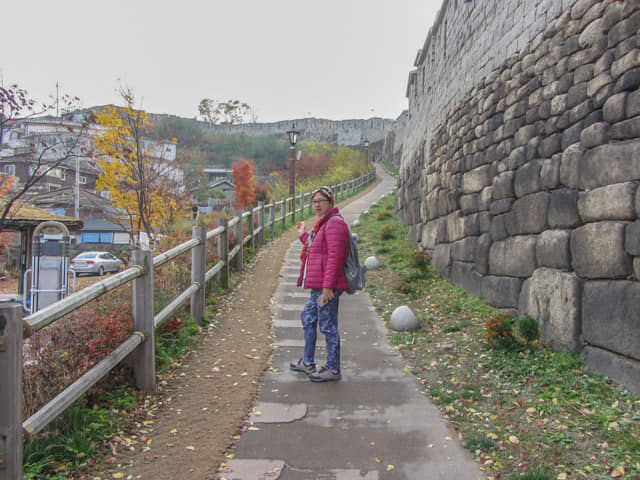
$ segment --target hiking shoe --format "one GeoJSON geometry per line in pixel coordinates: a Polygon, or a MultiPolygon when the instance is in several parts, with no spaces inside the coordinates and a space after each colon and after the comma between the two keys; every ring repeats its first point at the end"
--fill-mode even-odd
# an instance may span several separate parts
{"type": "Polygon", "coordinates": [[[319,382],[336,381],[341,380],[341,376],[340,372],[336,373],[330,369],[326,366],[323,366],[318,372],[309,375],[309,379],[314,382],[319,382]]]}
{"type": "Polygon", "coordinates": [[[304,373],[308,375],[312,374],[316,372],[316,364],[306,365],[301,358],[296,362],[290,362],[290,368],[291,370],[304,373]]]}

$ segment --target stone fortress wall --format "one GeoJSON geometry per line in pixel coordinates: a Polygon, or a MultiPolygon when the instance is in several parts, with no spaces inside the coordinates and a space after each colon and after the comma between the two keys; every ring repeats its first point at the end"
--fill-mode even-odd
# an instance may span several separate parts
{"type": "Polygon", "coordinates": [[[361,146],[366,138],[370,143],[383,142],[388,131],[392,128],[394,120],[376,117],[368,119],[359,119],[336,121],[324,119],[308,118],[267,123],[253,123],[233,125],[213,125],[206,127],[209,132],[216,134],[245,134],[250,136],[271,135],[278,135],[286,138],[286,131],[290,130],[293,123],[300,132],[300,141],[315,141],[329,143],[334,143],[345,146],[361,146]]]}
{"type": "Polygon", "coordinates": [[[487,299],[492,305],[529,314],[539,319],[543,340],[558,349],[583,353],[589,365],[640,393],[640,127],[640,0],[445,0],[418,56],[408,82],[409,111],[404,113],[386,139],[383,156],[400,164],[397,213],[409,227],[413,240],[432,253],[434,266],[441,275],[470,293],[487,299]]]}

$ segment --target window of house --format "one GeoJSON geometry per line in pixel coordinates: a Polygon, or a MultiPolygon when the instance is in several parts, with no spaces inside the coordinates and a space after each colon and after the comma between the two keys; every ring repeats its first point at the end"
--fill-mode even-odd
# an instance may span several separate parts
{"type": "Polygon", "coordinates": [[[15,175],[15,164],[4,164],[3,167],[3,173],[9,175],[15,175]]]}
{"type": "Polygon", "coordinates": [[[79,183],[82,184],[87,184],[87,177],[85,176],[80,176],[79,179],[79,183]]]}

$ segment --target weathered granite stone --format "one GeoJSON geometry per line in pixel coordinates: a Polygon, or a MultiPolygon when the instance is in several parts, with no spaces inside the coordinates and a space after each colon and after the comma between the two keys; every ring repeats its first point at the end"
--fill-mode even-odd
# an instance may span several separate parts
{"type": "Polygon", "coordinates": [[[581,133],[583,130],[583,121],[579,121],[567,128],[565,128],[561,135],[561,150],[563,151],[571,145],[579,142],[581,133]]]}
{"type": "Polygon", "coordinates": [[[374,256],[370,256],[368,257],[367,257],[364,263],[364,267],[365,266],[367,270],[376,270],[380,268],[381,264],[378,259],[374,256]]]}
{"type": "Polygon", "coordinates": [[[571,235],[571,250],[572,266],[575,272],[581,277],[589,279],[614,278],[625,278],[632,273],[632,258],[624,251],[625,229],[625,222],[606,221],[587,224],[574,230],[571,235]]]}
{"type": "Polygon", "coordinates": [[[640,116],[638,116],[633,118],[616,123],[610,127],[609,131],[609,135],[611,139],[616,140],[625,140],[636,139],[640,137],[640,116]]]}
{"type": "Polygon", "coordinates": [[[514,179],[515,173],[512,171],[506,171],[494,177],[493,182],[493,197],[495,200],[499,200],[507,198],[510,198],[514,196],[514,179]]]}
{"type": "Polygon", "coordinates": [[[390,326],[392,330],[399,331],[409,331],[418,329],[420,326],[419,320],[411,309],[407,306],[402,305],[396,308],[392,313],[390,317],[390,326]]]}
{"type": "Polygon", "coordinates": [[[617,93],[625,91],[631,91],[637,89],[640,85],[640,68],[635,68],[628,71],[621,75],[621,76],[617,81],[613,89],[614,93],[617,93]]]}
{"type": "Polygon", "coordinates": [[[547,226],[548,209],[550,197],[549,192],[538,192],[523,197],[515,201],[512,207],[511,213],[506,219],[505,224],[507,231],[510,235],[518,235],[534,233],[538,233],[544,230],[547,226]]]}
{"type": "Polygon", "coordinates": [[[493,275],[517,277],[529,277],[536,268],[535,257],[536,244],[537,236],[525,236],[521,235],[507,238],[501,241],[494,241],[490,247],[489,258],[489,273],[493,275]]]}
{"type": "Polygon", "coordinates": [[[541,141],[538,150],[539,156],[543,158],[548,158],[552,157],[552,155],[561,151],[561,146],[562,136],[559,134],[553,134],[541,141]]]}
{"type": "Polygon", "coordinates": [[[494,276],[484,276],[482,279],[482,297],[486,299],[489,303],[497,307],[508,308],[508,307],[517,308],[519,303],[519,298],[522,282],[519,278],[494,276]]]}
{"type": "Polygon", "coordinates": [[[450,248],[450,244],[446,243],[444,244],[439,244],[434,248],[432,256],[432,264],[440,276],[446,279],[450,279],[450,267],[451,263],[450,248]]]}
{"type": "Polygon", "coordinates": [[[631,359],[606,350],[591,346],[586,346],[583,353],[585,364],[589,367],[614,380],[619,384],[623,385],[636,395],[640,395],[640,362],[631,359]]]}
{"type": "Polygon", "coordinates": [[[491,224],[490,233],[493,240],[496,241],[501,240],[507,237],[506,220],[507,214],[498,215],[492,216],[491,220],[491,224]]]}
{"type": "Polygon", "coordinates": [[[581,218],[584,223],[604,220],[633,220],[635,216],[634,204],[637,184],[633,182],[627,182],[609,185],[580,193],[578,201],[578,210],[581,218]]]}
{"type": "Polygon", "coordinates": [[[446,219],[443,217],[424,223],[422,231],[421,243],[425,249],[433,249],[437,244],[445,241],[447,237],[446,232],[446,219]]]}
{"type": "Polygon", "coordinates": [[[519,300],[519,308],[522,313],[530,315],[538,320],[541,340],[549,344],[555,349],[579,353],[582,346],[580,335],[581,280],[574,274],[546,268],[539,268],[523,284],[519,300]]]}
{"type": "Polygon", "coordinates": [[[634,222],[626,225],[625,234],[625,251],[630,255],[636,256],[640,256],[640,219],[634,222]]]}
{"type": "Polygon", "coordinates": [[[546,267],[561,270],[570,270],[571,265],[570,244],[570,230],[546,230],[538,235],[535,254],[538,267],[546,267]]]}
{"type": "Polygon", "coordinates": [[[504,198],[504,199],[492,201],[490,207],[489,211],[491,215],[498,215],[510,211],[511,207],[514,202],[514,198],[504,198]]]}
{"type": "Polygon", "coordinates": [[[640,361],[640,308],[640,283],[628,281],[589,281],[584,283],[584,294],[582,298],[582,327],[584,340],[594,346],[617,352],[640,361]]]}
{"type": "Polygon", "coordinates": [[[626,112],[627,116],[630,118],[640,115],[640,90],[636,90],[638,91],[630,92],[628,96],[627,95],[626,112]]]}
{"type": "Polygon", "coordinates": [[[637,67],[640,67],[640,49],[634,48],[614,61],[611,66],[611,73],[613,77],[617,79],[619,77],[625,72],[637,67]]]}
{"type": "Polygon", "coordinates": [[[563,161],[561,165],[561,182],[569,186],[584,190],[614,183],[623,182],[634,179],[640,179],[640,142],[618,142],[599,146],[584,152],[583,156],[577,155],[570,159],[568,155],[563,155],[563,161]],[[563,178],[568,178],[568,183],[562,182],[563,178]]]}
{"type": "Polygon", "coordinates": [[[516,170],[513,182],[513,186],[516,197],[523,197],[529,194],[538,192],[541,190],[540,177],[540,172],[542,164],[541,160],[532,160],[532,161],[524,165],[516,170]]]}
{"type": "Polygon", "coordinates": [[[460,208],[463,214],[468,215],[468,214],[477,212],[479,210],[478,205],[478,200],[480,195],[478,192],[473,194],[461,195],[459,198],[459,202],[460,208]]]}
{"type": "Polygon", "coordinates": [[[635,280],[640,280],[640,257],[635,257],[633,261],[633,273],[635,280]]]}
{"type": "Polygon", "coordinates": [[[453,261],[451,267],[451,279],[453,283],[471,295],[478,297],[482,296],[482,275],[473,269],[473,264],[459,261],[453,261]]]}
{"type": "Polygon", "coordinates": [[[606,101],[603,107],[603,121],[610,123],[615,123],[624,120],[626,117],[626,100],[629,92],[623,92],[612,96],[606,101]]]}
{"type": "Polygon", "coordinates": [[[475,257],[475,251],[478,237],[468,237],[452,243],[451,246],[451,259],[466,262],[470,262],[474,261],[475,257]]]}
{"type": "Polygon", "coordinates": [[[462,193],[476,193],[481,191],[485,187],[491,185],[494,173],[495,173],[495,167],[491,165],[483,165],[464,174],[462,178],[462,193]]]}
{"type": "Polygon", "coordinates": [[[608,131],[608,124],[604,122],[595,123],[584,129],[580,134],[580,143],[583,148],[590,148],[606,143],[608,140],[607,129],[608,131]]]}
{"type": "Polygon", "coordinates": [[[556,154],[550,159],[543,159],[540,172],[540,187],[543,189],[549,190],[557,188],[560,183],[560,170],[561,154],[556,154]]]}

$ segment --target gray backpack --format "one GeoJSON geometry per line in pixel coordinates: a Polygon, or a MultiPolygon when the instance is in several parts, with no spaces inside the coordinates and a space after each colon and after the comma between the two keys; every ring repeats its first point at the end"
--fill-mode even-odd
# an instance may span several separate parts
{"type": "Polygon", "coordinates": [[[343,268],[349,287],[345,293],[352,294],[358,290],[362,290],[365,285],[365,280],[366,266],[359,264],[359,255],[357,241],[358,243],[358,237],[356,234],[349,232],[350,240],[350,247],[346,265],[343,268]]]}

